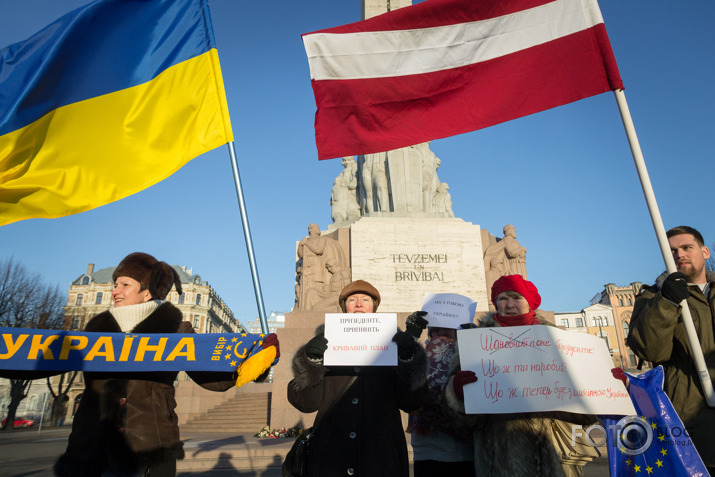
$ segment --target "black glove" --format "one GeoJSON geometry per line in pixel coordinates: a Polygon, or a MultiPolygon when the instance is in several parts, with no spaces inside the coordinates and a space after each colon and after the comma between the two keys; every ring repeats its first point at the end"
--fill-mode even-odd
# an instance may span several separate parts
{"type": "Polygon", "coordinates": [[[324,353],[327,349],[327,345],[328,341],[324,336],[325,335],[320,334],[312,338],[306,345],[305,350],[306,354],[309,358],[316,359],[323,359],[324,353]]]}
{"type": "Polygon", "coordinates": [[[402,361],[406,361],[411,359],[414,355],[415,349],[418,345],[413,336],[407,332],[399,331],[393,336],[392,341],[396,343],[398,347],[398,356],[402,361]]]}
{"type": "Polygon", "coordinates": [[[428,325],[428,321],[424,318],[428,313],[424,311],[416,311],[408,316],[406,322],[406,332],[418,339],[419,339],[423,331],[428,325]]]}
{"type": "Polygon", "coordinates": [[[667,276],[661,288],[661,293],[663,297],[675,303],[679,303],[689,296],[689,292],[687,282],[685,276],[682,272],[675,272],[667,276]]]}
{"type": "Polygon", "coordinates": [[[469,323],[465,323],[460,325],[460,328],[463,329],[469,329],[478,328],[478,327],[475,323],[471,322],[469,323]]]}

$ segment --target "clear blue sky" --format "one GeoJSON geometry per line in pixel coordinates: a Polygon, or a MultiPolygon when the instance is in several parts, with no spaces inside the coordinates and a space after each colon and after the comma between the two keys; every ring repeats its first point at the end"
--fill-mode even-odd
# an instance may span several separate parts
{"type": "MultiPolygon", "coordinates": [[[[483,130],[432,142],[432,149],[441,159],[440,180],[449,183],[456,216],[500,235],[504,224],[514,223],[520,243],[526,247],[529,278],[538,285],[547,311],[579,311],[608,281],[623,286],[635,281],[651,283],[664,267],[612,92],[483,130]]],[[[210,4],[235,137],[239,165],[267,311],[289,311],[293,305],[295,242],[307,234],[308,223],[317,222],[324,230],[331,223],[329,201],[331,184],[342,168],[339,160],[317,161],[313,125],[315,106],[300,34],[360,20],[360,0],[283,0],[272,2],[210,0],[210,4]]],[[[141,193],[85,213],[56,220],[34,219],[0,227],[0,259],[11,256],[65,290],[93,262],[98,269],[115,265],[128,253],[142,250],[173,264],[185,265],[211,283],[243,323],[258,316],[227,150],[224,146],[195,159],[172,177],[141,193]]],[[[601,0],[601,8],[626,89],[626,93],[665,226],[685,224],[699,228],[710,246],[715,242],[715,225],[711,215],[715,166],[712,137],[715,130],[715,28],[715,3],[705,0],[678,3],[662,0],[601,0]]],[[[0,0],[0,47],[20,41],[87,0],[0,0]]]]}

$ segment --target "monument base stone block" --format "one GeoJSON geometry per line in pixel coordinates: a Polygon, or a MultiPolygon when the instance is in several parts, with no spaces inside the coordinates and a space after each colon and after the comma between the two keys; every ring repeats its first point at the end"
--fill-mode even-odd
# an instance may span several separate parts
{"type": "Polygon", "coordinates": [[[353,280],[360,279],[368,281],[380,291],[382,298],[379,312],[401,312],[419,310],[423,302],[424,294],[429,292],[456,293],[469,297],[477,301],[477,311],[487,311],[488,307],[482,243],[480,226],[458,218],[374,217],[362,217],[350,226],[350,263],[353,280]]]}

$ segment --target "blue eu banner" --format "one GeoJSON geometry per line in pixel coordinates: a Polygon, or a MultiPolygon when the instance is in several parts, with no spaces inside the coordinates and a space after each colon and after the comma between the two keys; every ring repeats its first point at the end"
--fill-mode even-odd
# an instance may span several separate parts
{"type": "Polygon", "coordinates": [[[691,441],[684,426],[663,389],[664,369],[660,366],[639,376],[629,376],[629,392],[638,416],[627,416],[619,420],[601,417],[601,421],[607,433],[610,476],[688,476],[709,476],[707,470],[691,441]]]}

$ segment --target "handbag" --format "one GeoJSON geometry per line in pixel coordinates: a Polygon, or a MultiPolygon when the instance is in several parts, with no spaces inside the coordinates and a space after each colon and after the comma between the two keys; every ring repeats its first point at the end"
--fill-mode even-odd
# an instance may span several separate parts
{"type": "MultiPolygon", "coordinates": [[[[310,452],[311,440],[317,430],[318,426],[317,424],[310,428],[304,429],[293,444],[286,456],[282,465],[282,473],[283,477],[303,477],[307,475],[307,464],[308,456],[310,452]]],[[[332,410],[334,406],[343,396],[356,380],[358,376],[353,376],[337,398],[331,403],[325,414],[326,415],[332,410]]]]}

